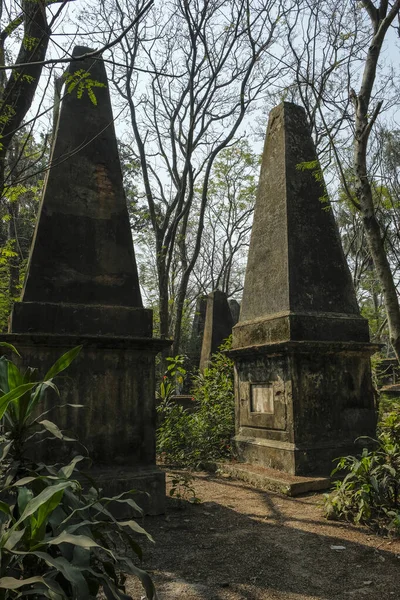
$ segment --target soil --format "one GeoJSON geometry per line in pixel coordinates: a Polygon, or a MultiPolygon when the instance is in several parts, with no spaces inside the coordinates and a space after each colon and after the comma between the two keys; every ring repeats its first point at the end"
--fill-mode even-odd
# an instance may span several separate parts
{"type": "MultiPolygon", "coordinates": [[[[294,600],[366,599],[373,600],[400,600],[400,540],[380,537],[363,528],[346,523],[325,520],[321,506],[323,494],[313,494],[292,498],[269,492],[261,491],[239,481],[202,472],[194,474],[192,484],[200,504],[170,498],[167,503],[167,514],[155,517],[146,517],[144,525],[154,538],[155,544],[146,540],[141,544],[144,551],[143,566],[151,575],[156,585],[159,600],[294,600]]],[[[136,579],[128,579],[127,591],[136,600],[145,595],[136,579]]],[[[174,473],[167,471],[169,486],[174,473]]]]}

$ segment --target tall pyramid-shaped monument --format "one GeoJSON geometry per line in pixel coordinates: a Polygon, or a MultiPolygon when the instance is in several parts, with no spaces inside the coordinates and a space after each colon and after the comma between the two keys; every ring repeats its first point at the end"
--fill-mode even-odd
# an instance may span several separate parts
{"type": "MultiPolygon", "coordinates": [[[[48,173],[21,301],[14,306],[11,328],[12,332],[36,332],[151,336],[152,321],[151,312],[143,310],[127,209],[105,68],[102,60],[95,58],[71,63],[67,87],[76,82],[75,88],[64,94],[51,159],[51,167],[48,173]],[[83,86],[82,97],[78,98],[79,86],[83,86]],[[79,80],[81,73],[88,75],[79,80]]],[[[76,46],[73,56],[81,56],[90,49],[76,46]]]]}
{"type": "MultiPolygon", "coordinates": [[[[47,177],[21,301],[15,304],[10,323],[10,333],[5,337],[19,349],[26,365],[37,367],[43,375],[61,354],[78,345],[83,349],[59,385],[65,409],[54,417],[60,428],[72,431],[88,450],[93,462],[94,475],[99,475],[101,486],[110,494],[133,488],[149,492],[144,508],[151,513],[163,512],[165,493],[165,476],[155,466],[155,388],[154,355],[171,342],[152,338],[152,311],[143,309],[119,158],[105,67],[100,57],[72,60],[70,65],[53,146],[50,169],[47,177]],[[82,409],[72,408],[72,404],[84,404],[82,409]]],[[[73,54],[74,59],[90,51],[84,47],[76,47],[73,54]]],[[[62,452],[47,446],[46,452],[62,452]]],[[[48,399],[48,409],[54,404],[54,399],[48,399]]],[[[63,449],[67,455],[71,447],[63,449]]]]}
{"type": "Polygon", "coordinates": [[[300,106],[284,103],[271,111],[264,150],[248,260],[240,319],[233,331],[232,355],[235,361],[236,385],[236,445],[243,460],[298,475],[329,474],[333,467],[332,459],[354,449],[354,440],[361,435],[373,435],[376,422],[369,356],[377,348],[369,343],[368,322],[360,316],[349,270],[342,249],[338,231],[326,192],[305,112],[300,106]]]}

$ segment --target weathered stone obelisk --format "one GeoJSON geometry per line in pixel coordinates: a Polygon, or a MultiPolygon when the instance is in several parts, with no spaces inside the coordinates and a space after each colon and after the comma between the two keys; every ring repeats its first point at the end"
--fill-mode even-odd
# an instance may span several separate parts
{"type": "Polygon", "coordinates": [[[240,305],[238,301],[234,299],[230,299],[228,303],[231,311],[232,317],[233,325],[236,325],[239,320],[240,314],[240,305]]]}
{"type": "Polygon", "coordinates": [[[204,332],[206,315],[207,300],[207,296],[202,295],[197,298],[195,312],[192,325],[190,344],[190,358],[192,367],[197,369],[199,365],[204,332]]]}
{"type": "MultiPolygon", "coordinates": [[[[87,448],[107,493],[133,488],[145,490],[151,494],[147,510],[152,513],[163,512],[165,491],[164,475],[155,468],[155,400],[154,355],[169,342],[152,339],[152,311],[143,309],[136,265],[104,63],[98,58],[70,62],[69,74],[76,77],[77,87],[69,92],[65,89],[51,159],[51,168],[48,174],[21,300],[14,306],[8,338],[18,347],[27,365],[38,367],[42,374],[64,352],[81,343],[83,350],[59,385],[64,402],[83,404],[83,409],[66,408],[56,420],[61,428],[70,429],[87,448]],[[82,96],[78,98],[79,72],[90,74],[82,80],[84,86],[82,96]],[[91,80],[102,85],[91,88],[95,98],[85,88],[91,80]]],[[[72,55],[79,56],[91,50],[78,46],[72,55]]]]}
{"type": "Polygon", "coordinates": [[[202,345],[200,361],[200,370],[204,370],[208,365],[211,359],[212,354],[218,351],[219,347],[225,339],[231,335],[232,331],[233,321],[231,311],[227,299],[226,294],[220,290],[216,290],[207,297],[206,314],[204,331],[202,345]]]}
{"type": "Polygon", "coordinates": [[[377,348],[369,343],[368,322],[360,316],[349,270],[342,250],[339,235],[329,203],[320,199],[326,195],[324,184],[315,178],[315,169],[319,167],[304,109],[293,104],[284,103],[271,111],[263,156],[240,318],[233,330],[232,356],[235,362],[236,392],[236,445],[243,461],[299,475],[328,475],[333,468],[332,459],[355,450],[354,441],[358,436],[374,434],[376,420],[369,357],[377,348]],[[304,163],[312,163],[313,169],[304,168],[304,163]]]}

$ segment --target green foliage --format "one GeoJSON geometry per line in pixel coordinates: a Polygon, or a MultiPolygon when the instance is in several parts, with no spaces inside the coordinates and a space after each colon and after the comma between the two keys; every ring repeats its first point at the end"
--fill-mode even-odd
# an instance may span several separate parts
{"type": "MultiPolygon", "coordinates": [[[[208,284],[200,290],[204,293],[208,289],[221,289],[230,295],[235,290],[239,289],[243,286],[244,272],[258,181],[259,163],[259,157],[252,152],[252,148],[248,141],[241,139],[220,152],[214,163],[208,189],[208,196],[210,200],[206,208],[204,220],[204,231],[202,237],[201,257],[194,271],[200,267],[200,272],[197,276],[198,280],[208,284]]],[[[192,226],[195,232],[197,224],[195,219],[192,226]]],[[[198,194],[203,191],[199,187],[198,194]]]]}
{"type": "Polygon", "coordinates": [[[364,448],[361,456],[346,456],[339,459],[333,474],[339,472],[344,473],[344,478],[335,482],[333,491],[325,496],[325,510],[328,518],[344,519],[357,523],[361,523],[384,532],[400,534],[400,407],[398,403],[396,410],[384,415],[379,426],[378,436],[373,449],[364,448]]]}
{"type": "MultiPolygon", "coordinates": [[[[44,415],[38,416],[37,408],[43,401],[48,390],[52,389],[58,394],[58,390],[53,380],[57,375],[67,368],[80,352],[80,346],[67,352],[55,363],[41,381],[38,375],[37,369],[28,368],[23,372],[11,361],[4,356],[0,357],[0,419],[4,416],[6,424],[6,432],[0,448],[3,461],[9,452],[18,466],[25,461],[26,442],[33,434],[40,438],[40,431],[50,432],[53,436],[68,441],[55,424],[48,420],[43,418],[44,415]],[[39,431],[34,433],[39,427],[39,431]]],[[[15,348],[2,342],[0,346],[7,347],[18,354],[15,348]]]]}
{"type": "Polygon", "coordinates": [[[11,311],[13,301],[16,299],[11,296],[8,283],[9,277],[10,260],[17,256],[15,249],[15,240],[7,240],[1,248],[0,246],[0,331],[7,331],[8,325],[8,318],[11,311]]]}
{"type": "Polygon", "coordinates": [[[1,102],[0,105],[0,127],[8,123],[10,120],[15,114],[15,109],[10,105],[3,102],[1,102]]]}
{"type": "MultiPolygon", "coordinates": [[[[345,169],[344,174],[346,185],[339,186],[335,208],[335,216],[340,230],[343,247],[350,269],[351,269],[362,316],[368,319],[372,341],[378,343],[385,344],[385,354],[392,353],[384,299],[383,288],[381,284],[370,253],[361,216],[358,209],[358,199],[356,189],[356,179],[352,170],[345,169]]],[[[381,229],[382,238],[389,263],[395,272],[398,261],[396,246],[398,238],[397,225],[399,218],[399,205],[400,201],[398,179],[398,143],[397,136],[383,130],[379,133],[381,148],[379,152],[381,164],[381,176],[371,178],[371,188],[374,210],[381,229]]]]}
{"type": "Polygon", "coordinates": [[[2,194],[2,203],[0,203],[0,331],[7,331],[8,319],[14,301],[19,298],[22,287],[38,209],[43,183],[43,176],[41,169],[45,168],[49,149],[46,135],[37,141],[24,128],[13,137],[6,156],[5,184],[2,194]]]}
{"type": "MultiPolygon", "coordinates": [[[[318,160],[314,160],[312,161],[304,162],[296,164],[296,169],[300,171],[305,172],[310,171],[316,182],[320,183],[324,190],[324,194],[318,199],[323,203],[329,203],[329,197],[326,188],[322,169],[318,160]]],[[[330,211],[330,205],[324,208],[330,211]]]]}
{"type": "Polygon", "coordinates": [[[158,408],[161,424],[157,433],[157,450],[165,459],[180,466],[195,468],[206,462],[229,457],[231,452],[231,438],[234,432],[234,407],[233,362],[222,352],[228,349],[230,341],[220,347],[222,351],[213,355],[209,368],[195,376],[192,393],[197,405],[197,410],[191,413],[175,403],[168,398],[162,401],[158,408]]]}
{"type": "Polygon", "coordinates": [[[28,83],[32,83],[36,80],[33,76],[17,71],[14,69],[12,73],[12,76],[15,81],[23,81],[28,83]]]}
{"type": "MultiPolygon", "coordinates": [[[[151,537],[135,520],[117,521],[109,509],[110,502],[124,503],[139,514],[141,510],[131,497],[133,489],[114,498],[103,497],[92,479],[86,476],[91,486],[87,492],[83,490],[81,482],[85,477],[82,472],[78,478],[77,465],[87,459],[77,455],[67,466],[35,464],[26,456],[26,442],[33,443],[35,436],[34,427],[41,426],[49,436],[68,441],[55,424],[37,415],[47,389],[58,390],[52,380],[68,367],[81,350],[77,347],[63,355],[49,370],[42,380],[38,379],[37,371],[29,368],[23,373],[12,362],[4,357],[0,358],[0,416],[5,418],[5,431],[2,435],[0,466],[0,600],[10,600],[29,595],[35,598],[49,598],[53,600],[68,600],[95,599],[102,589],[107,599],[128,600],[124,587],[125,573],[140,577],[148,599],[155,598],[154,586],[148,574],[135,565],[128,554],[133,552],[141,560],[141,549],[132,534],[146,535],[153,542],[151,537]]],[[[13,346],[3,343],[3,347],[18,354],[13,346]]]]}
{"type": "Polygon", "coordinates": [[[200,499],[196,495],[195,490],[193,486],[193,476],[188,472],[180,472],[178,473],[174,473],[171,477],[171,485],[169,493],[170,496],[177,499],[180,503],[183,500],[196,504],[200,503],[200,499]]]}
{"type": "Polygon", "coordinates": [[[400,449],[400,403],[398,398],[387,398],[380,401],[380,405],[381,421],[379,426],[382,434],[389,439],[391,443],[397,444],[400,449]]]}
{"type": "Polygon", "coordinates": [[[106,87],[104,83],[94,80],[90,77],[90,73],[82,69],[81,69],[73,73],[65,73],[64,76],[66,82],[67,88],[67,92],[70,93],[76,89],[77,98],[81,99],[85,91],[86,91],[93,105],[97,106],[97,99],[93,90],[93,88],[97,88],[106,87]]]}
{"type": "Polygon", "coordinates": [[[32,37],[25,35],[22,41],[23,45],[26,50],[31,51],[35,50],[41,40],[38,38],[32,36],[32,37]]]}
{"type": "MultiPolygon", "coordinates": [[[[93,486],[84,494],[80,482],[73,478],[76,464],[84,459],[77,455],[70,464],[61,468],[49,467],[38,468],[25,477],[3,486],[0,495],[0,559],[0,600],[19,598],[28,594],[35,597],[68,600],[95,599],[102,588],[107,598],[126,599],[121,573],[127,573],[140,577],[149,599],[154,597],[154,587],[147,573],[136,567],[127,555],[132,550],[141,558],[140,547],[132,537],[132,533],[144,534],[152,541],[151,536],[133,520],[117,521],[107,508],[112,498],[102,498],[98,489],[93,486]]],[[[137,511],[141,510],[127,494],[117,497],[118,501],[127,503],[137,511]]]]}
{"type": "Polygon", "coordinates": [[[186,369],[184,368],[185,358],[182,354],[175,357],[166,357],[167,369],[161,381],[159,391],[157,391],[156,395],[159,400],[166,401],[170,399],[173,394],[178,394],[185,378],[186,373],[186,369]]]}

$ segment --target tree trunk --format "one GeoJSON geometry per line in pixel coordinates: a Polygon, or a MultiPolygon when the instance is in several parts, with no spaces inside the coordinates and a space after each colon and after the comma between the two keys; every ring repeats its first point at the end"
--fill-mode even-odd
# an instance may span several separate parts
{"type": "Polygon", "coordinates": [[[378,102],[374,111],[370,110],[371,96],[375,80],[379,57],[386,32],[400,10],[400,0],[395,1],[387,15],[388,3],[382,0],[378,9],[369,1],[363,3],[370,16],[374,31],[373,37],[367,53],[360,92],[357,97],[354,93],[355,115],[354,163],[354,170],[356,182],[356,193],[369,248],[382,289],[387,316],[391,342],[398,361],[400,362],[400,308],[395,283],[387,255],[381,230],[376,215],[367,167],[367,149],[370,132],[382,106],[382,102],[378,102]]]}
{"type": "Polygon", "coordinates": [[[9,262],[9,293],[11,300],[15,300],[19,295],[20,291],[19,287],[20,277],[20,268],[21,258],[18,246],[17,239],[18,232],[17,231],[16,221],[18,217],[18,203],[11,203],[8,207],[9,224],[8,229],[8,240],[12,245],[12,249],[15,253],[15,256],[11,256],[9,262]]]}

